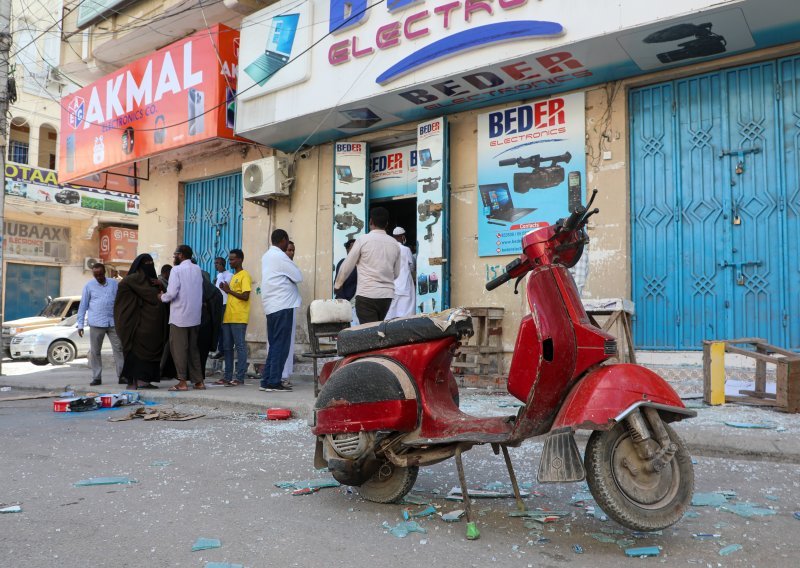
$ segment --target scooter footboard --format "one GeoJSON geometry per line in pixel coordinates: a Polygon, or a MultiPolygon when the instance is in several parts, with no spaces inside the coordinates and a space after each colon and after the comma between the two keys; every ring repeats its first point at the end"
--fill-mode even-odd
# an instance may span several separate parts
{"type": "Polygon", "coordinates": [[[686,409],[678,394],[660,376],[646,368],[635,364],[619,364],[601,367],[590,372],[575,385],[567,396],[551,428],[553,430],[564,428],[592,430],[608,430],[639,406],[652,406],[659,409],[662,419],[668,422],[696,416],[696,412],[686,409]]]}

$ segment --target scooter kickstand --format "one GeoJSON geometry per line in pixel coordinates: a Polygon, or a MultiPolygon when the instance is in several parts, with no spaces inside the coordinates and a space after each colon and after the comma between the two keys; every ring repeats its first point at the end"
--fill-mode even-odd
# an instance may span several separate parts
{"type": "Polygon", "coordinates": [[[501,445],[501,447],[510,478],[516,501],[517,507],[519,511],[527,511],[526,507],[521,497],[517,479],[513,467],[508,450],[507,445],[501,445]]]}
{"type": "Polygon", "coordinates": [[[466,538],[469,540],[475,540],[480,537],[480,533],[477,527],[474,516],[472,511],[471,500],[469,496],[462,460],[462,448],[458,447],[455,453],[455,458],[459,480],[461,487],[461,492],[467,519],[467,525],[466,538]]]}

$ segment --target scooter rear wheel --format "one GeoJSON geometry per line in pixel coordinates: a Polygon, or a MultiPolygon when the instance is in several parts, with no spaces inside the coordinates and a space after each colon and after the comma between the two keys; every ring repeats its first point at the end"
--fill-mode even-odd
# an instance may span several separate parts
{"type": "Polygon", "coordinates": [[[409,467],[399,467],[386,460],[378,469],[373,476],[359,487],[359,492],[366,500],[378,503],[397,503],[411,490],[416,480],[419,468],[415,466],[409,467]]]}
{"type": "Polygon", "coordinates": [[[668,425],[664,424],[671,440],[679,447],[672,460],[659,472],[650,472],[645,469],[645,463],[639,458],[625,424],[619,423],[609,431],[595,431],[591,436],[585,451],[585,466],[589,488],[597,503],[608,516],[629,529],[648,532],[667,528],[680,520],[691,501],[694,485],[693,467],[690,456],[678,435],[668,425]]]}

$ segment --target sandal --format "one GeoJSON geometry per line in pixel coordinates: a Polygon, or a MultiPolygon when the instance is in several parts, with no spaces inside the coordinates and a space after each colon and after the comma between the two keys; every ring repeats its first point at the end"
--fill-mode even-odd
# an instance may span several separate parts
{"type": "Polygon", "coordinates": [[[183,385],[185,386],[181,387],[180,385],[174,385],[167,390],[170,392],[184,392],[189,390],[188,386],[183,385]]]}
{"type": "Polygon", "coordinates": [[[206,384],[205,386],[204,382],[197,382],[199,383],[195,383],[193,387],[195,391],[196,390],[206,390],[206,384]]]}
{"type": "Polygon", "coordinates": [[[244,383],[234,380],[232,380],[225,384],[226,387],[234,387],[242,385],[244,383]]]}
{"type": "Polygon", "coordinates": [[[211,384],[223,386],[228,386],[230,385],[230,381],[227,381],[223,379],[222,379],[215,381],[211,384]]]}

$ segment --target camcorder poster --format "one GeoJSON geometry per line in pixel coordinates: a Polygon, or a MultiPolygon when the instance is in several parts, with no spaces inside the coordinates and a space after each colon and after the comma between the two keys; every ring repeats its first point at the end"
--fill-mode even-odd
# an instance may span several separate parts
{"type": "Polygon", "coordinates": [[[448,301],[445,277],[445,263],[447,245],[445,234],[448,224],[446,203],[448,182],[447,177],[447,148],[446,123],[444,117],[417,125],[417,178],[416,182],[417,198],[417,313],[427,313],[439,311],[445,308],[448,301]]]}
{"type": "Polygon", "coordinates": [[[334,188],[333,261],[334,279],[336,266],[346,257],[345,242],[368,232],[367,185],[368,171],[368,144],[363,142],[336,142],[335,146],[334,167],[334,188]]]}
{"type": "Polygon", "coordinates": [[[531,102],[527,104],[482,114],[478,118],[478,216],[479,256],[497,256],[521,253],[521,238],[527,232],[553,223],[560,218],[565,217],[585,200],[585,104],[583,92],[531,102]]]}

